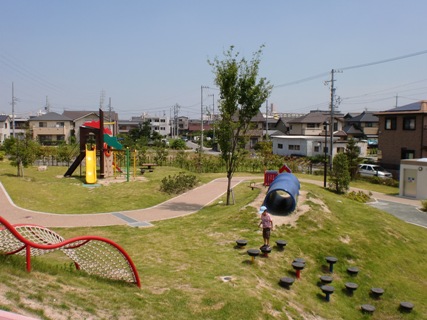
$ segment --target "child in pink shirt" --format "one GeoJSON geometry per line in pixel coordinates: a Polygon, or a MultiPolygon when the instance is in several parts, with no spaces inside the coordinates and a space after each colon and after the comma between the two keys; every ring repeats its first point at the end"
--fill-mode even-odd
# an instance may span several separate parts
{"type": "Polygon", "coordinates": [[[270,238],[270,233],[273,228],[273,222],[271,217],[267,211],[267,208],[264,206],[262,206],[259,211],[259,214],[261,214],[261,220],[259,224],[259,228],[262,224],[263,232],[264,246],[269,246],[270,238]]]}

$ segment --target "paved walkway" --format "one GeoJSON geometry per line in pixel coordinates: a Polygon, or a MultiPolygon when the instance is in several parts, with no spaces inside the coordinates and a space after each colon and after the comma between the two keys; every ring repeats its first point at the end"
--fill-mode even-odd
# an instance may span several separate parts
{"type": "MultiPolygon", "coordinates": [[[[211,182],[189,191],[156,206],[150,208],[127,211],[122,211],[94,214],[53,214],[33,211],[17,207],[11,200],[1,183],[0,184],[0,215],[13,224],[20,224],[27,223],[36,224],[48,227],[73,227],[96,226],[128,225],[133,226],[150,226],[151,222],[178,217],[196,212],[225,194],[227,186],[227,178],[219,178],[211,182]]],[[[421,205],[421,201],[402,197],[388,195],[375,192],[371,192],[373,197],[376,201],[369,204],[390,213],[405,221],[425,227],[427,227],[427,214],[418,210],[421,205]]],[[[232,180],[232,188],[244,181],[253,181],[252,177],[234,177],[232,180]]],[[[323,181],[318,181],[303,179],[299,181],[323,186],[323,181]]],[[[351,189],[358,191],[359,189],[351,189]]]]}
{"type": "MultiPolygon", "coordinates": [[[[421,200],[391,195],[384,194],[378,192],[370,191],[374,200],[374,201],[367,204],[370,205],[386,212],[387,212],[404,221],[427,228],[427,212],[423,212],[418,209],[422,207],[421,200]]],[[[300,179],[300,182],[312,183],[323,187],[323,181],[316,181],[312,180],[300,179]]],[[[361,189],[355,188],[351,188],[351,190],[369,192],[369,191],[361,189]]]]}
{"type": "MultiPolygon", "coordinates": [[[[151,226],[150,222],[162,220],[190,214],[198,211],[226,193],[227,185],[227,178],[219,178],[153,207],[149,208],[136,210],[94,214],[53,214],[34,211],[21,208],[15,205],[12,201],[1,183],[0,184],[0,215],[13,224],[35,224],[47,227],[72,227],[95,226],[129,225],[134,226],[151,226]]],[[[232,187],[250,178],[241,177],[232,178],[232,187]]]]}

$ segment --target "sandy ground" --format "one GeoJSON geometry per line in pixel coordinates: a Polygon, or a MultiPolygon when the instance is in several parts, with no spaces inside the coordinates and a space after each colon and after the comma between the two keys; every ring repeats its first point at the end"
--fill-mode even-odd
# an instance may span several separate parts
{"type": "MultiPolygon", "coordinates": [[[[288,215],[276,215],[270,214],[273,220],[273,224],[277,226],[282,225],[288,225],[295,226],[298,219],[311,208],[306,204],[306,200],[307,192],[303,190],[300,190],[298,198],[296,210],[288,215]]],[[[256,185],[257,188],[260,188],[261,192],[259,196],[249,205],[254,207],[258,210],[261,207],[268,189],[267,187],[264,187],[262,183],[256,185]]],[[[323,207],[324,211],[329,212],[329,210],[323,202],[319,201],[318,200],[318,204],[323,207]]],[[[311,201],[316,202],[316,199],[310,199],[311,201]]]]}

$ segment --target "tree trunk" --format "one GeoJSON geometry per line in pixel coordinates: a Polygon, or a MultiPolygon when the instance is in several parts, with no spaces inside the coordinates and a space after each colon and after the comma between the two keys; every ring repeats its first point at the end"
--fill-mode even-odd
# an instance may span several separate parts
{"type": "Polygon", "coordinates": [[[232,176],[228,176],[227,178],[228,178],[227,190],[226,205],[229,205],[230,203],[231,187],[231,182],[232,176]]]}

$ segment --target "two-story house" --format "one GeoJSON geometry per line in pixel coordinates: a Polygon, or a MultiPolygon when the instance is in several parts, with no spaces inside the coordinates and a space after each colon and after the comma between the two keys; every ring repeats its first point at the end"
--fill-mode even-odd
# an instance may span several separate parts
{"type": "Polygon", "coordinates": [[[380,153],[379,160],[382,165],[396,176],[402,159],[427,158],[427,100],[421,101],[375,113],[379,120],[378,146],[380,153]]]}
{"type": "MultiPolygon", "coordinates": [[[[343,130],[345,121],[343,115],[337,112],[334,116],[332,126],[330,125],[331,119],[331,113],[328,111],[323,111],[315,110],[305,115],[288,121],[289,131],[288,135],[277,135],[273,136],[273,153],[285,156],[320,156],[326,153],[333,156],[338,153],[344,152],[347,145],[347,135],[343,130]],[[332,143],[332,153],[330,152],[331,148],[332,143]],[[331,127],[333,131],[331,136],[331,127]]],[[[360,141],[357,144],[359,148],[361,156],[367,156],[367,143],[360,141]]]]}
{"type": "Polygon", "coordinates": [[[358,140],[367,140],[369,146],[378,146],[378,126],[379,120],[377,116],[371,111],[364,111],[359,114],[351,114],[349,113],[344,116],[345,121],[345,125],[343,130],[347,135],[347,139],[352,138],[358,140]]]}
{"type": "Polygon", "coordinates": [[[33,139],[37,140],[43,145],[56,145],[61,142],[67,143],[71,135],[72,130],[74,127],[73,120],[63,115],[54,112],[50,112],[40,116],[29,118],[29,127],[32,134],[33,139]]]}
{"type": "MultiPolygon", "coordinates": [[[[84,123],[94,121],[99,121],[99,111],[76,111],[64,110],[63,115],[73,120],[74,126],[74,130],[72,134],[75,136],[78,142],[80,138],[80,127],[84,125],[84,123]]],[[[104,126],[110,129],[113,135],[117,135],[118,129],[118,114],[115,112],[104,112],[104,126]]]]}
{"type": "Polygon", "coordinates": [[[7,115],[0,115],[0,145],[4,143],[5,140],[11,136],[10,121],[10,117],[7,115]]]}

